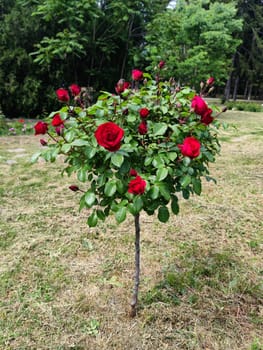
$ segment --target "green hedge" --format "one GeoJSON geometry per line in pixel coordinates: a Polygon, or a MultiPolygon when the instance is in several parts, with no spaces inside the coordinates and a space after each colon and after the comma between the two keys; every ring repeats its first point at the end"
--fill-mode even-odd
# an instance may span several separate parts
{"type": "Polygon", "coordinates": [[[263,110],[262,105],[259,103],[243,101],[229,101],[225,103],[225,104],[229,110],[235,110],[253,112],[262,112],[263,110]]]}

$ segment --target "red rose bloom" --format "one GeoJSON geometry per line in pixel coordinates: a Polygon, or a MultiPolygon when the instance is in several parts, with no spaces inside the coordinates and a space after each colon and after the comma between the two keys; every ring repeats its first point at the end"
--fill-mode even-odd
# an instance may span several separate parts
{"type": "Polygon", "coordinates": [[[183,144],[179,144],[178,146],[181,151],[183,155],[191,158],[195,158],[199,156],[200,152],[200,149],[201,145],[199,141],[193,137],[188,137],[184,139],[183,144]]]}
{"type": "Polygon", "coordinates": [[[130,88],[131,84],[128,82],[126,82],[122,79],[120,79],[117,83],[116,87],[115,85],[115,90],[117,94],[119,94],[123,92],[125,91],[123,90],[130,88]]]}
{"type": "Polygon", "coordinates": [[[128,192],[135,195],[139,194],[143,194],[145,191],[146,185],[146,181],[141,178],[140,176],[136,176],[136,178],[130,181],[128,185],[128,192]]]}
{"type": "Polygon", "coordinates": [[[56,127],[62,125],[64,122],[64,120],[62,120],[59,113],[56,113],[54,116],[52,121],[51,124],[56,127]]]}
{"type": "Polygon", "coordinates": [[[148,109],[146,108],[141,108],[139,112],[140,113],[140,117],[143,118],[147,118],[147,117],[149,114],[150,113],[148,109]]]}
{"type": "Polygon", "coordinates": [[[46,133],[48,130],[48,124],[45,122],[40,121],[38,122],[34,125],[35,133],[35,135],[43,134],[47,134],[46,133]]]}
{"type": "Polygon", "coordinates": [[[68,102],[70,98],[69,95],[68,91],[66,89],[60,88],[57,91],[56,89],[56,94],[58,98],[59,101],[64,102],[68,102]]]}
{"type": "Polygon", "coordinates": [[[165,64],[165,61],[161,60],[158,65],[158,66],[161,70],[164,66],[165,64]]]}
{"type": "Polygon", "coordinates": [[[211,115],[213,111],[211,110],[213,109],[208,108],[206,112],[201,116],[201,122],[206,125],[209,125],[214,119],[211,115]]]}
{"type": "Polygon", "coordinates": [[[136,170],[134,169],[130,169],[129,175],[132,176],[136,177],[138,174],[136,170]]]}
{"type": "Polygon", "coordinates": [[[139,124],[138,128],[138,132],[142,135],[145,135],[146,134],[148,130],[147,123],[144,121],[143,121],[139,124]]]}
{"type": "Polygon", "coordinates": [[[207,80],[206,84],[208,85],[212,85],[214,83],[215,79],[213,77],[209,77],[207,80]]]}
{"type": "Polygon", "coordinates": [[[98,143],[98,144],[106,149],[111,152],[115,152],[119,149],[121,145],[121,141],[124,135],[124,130],[114,123],[112,122],[107,122],[105,123],[100,125],[95,132],[95,136],[98,143]]]}
{"type": "Polygon", "coordinates": [[[132,79],[136,81],[138,81],[142,79],[143,77],[143,72],[137,69],[133,69],[135,70],[132,70],[132,79]]]}
{"type": "Polygon", "coordinates": [[[201,97],[196,95],[192,100],[191,104],[191,108],[193,109],[196,114],[201,115],[202,115],[207,111],[208,107],[206,103],[201,97]]]}
{"type": "Polygon", "coordinates": [[[78,96],[80,94],[81,90],[81,88],[76,84],[71,84],[69,88],[73,96],[78,96]]]}

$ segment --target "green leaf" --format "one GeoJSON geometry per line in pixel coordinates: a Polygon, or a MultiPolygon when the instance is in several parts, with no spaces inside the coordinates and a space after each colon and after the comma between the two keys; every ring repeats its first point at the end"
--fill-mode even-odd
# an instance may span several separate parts
{"type": "Polygon", "coordinates": [[[85,156],[86,154],[88,159],[92,159],[95,155],[96,153],[96,149],[94,148],[86,148],[85,151],[85,156]]]}
{"type": "Polygon", "coordinates": [[[183,188],[187,187],[191,182],[192,180],[190,175],[185,175],[181,180],[180,178],[180,183],[183,188]]]}
{"type": "Polygon", "coordinates": [[[88,226],[90,227],[94,227],[96,226],[98,222],[98,218],[96,212],[93,212],[89,217],[87,221],[88,226]]]}
{"type": "Polygon", "coordinates": [[[116,183],[115,180],[114,181],[110,181],[106,183],[104,190],[105,195],[109,197],[113,196],[117,189],[116,183]]]}
{"type": "Polygon", "coordinates": [[[135,115],[131,114],[129,115],[128,115],[127,119],[128,123],[132,123],[136,121],[136,119],[137,119],[135,115]]]}
{"type": "Polygon", "coordinates": [[[201,180],[196,178],[193,178],[192,180],[193,188],[194,192],[198,195],[200,195],[202,191],[202,187],[201,180]]]}
{"type": "Polygon", "coordinates": [[[143,201],[141,197],[141,195],[140,197],[139,195],[135,197],[133,203],[135,211],[135,213],[139,213],[140,211],[143,207],[143,201]]]}
{"type": "Polygon", "coordinates": [[[184,157],[183,159],[183,163],[186,167],[187,166],[191,163],[191,158],[187,157],[184,157]]]}
{"type": "Polygon", "coordinates": [[[162,105],[161,110],[163,114],[167,114],[168,110],[168,107],[167,106],[163,106],[162,105]]]}
{"type": "Polygon", "coordinates": [[[169,159],[169,160],[174,161],[177,157],[177,153],[175,152],[169,152],[167,155],[169,159]]]}
{"type": "Polygon", "coordinates": [[[80,182],[86,182],[87,178],[87,173],[85,169],[81,168],[77,173],[77,177],[80,182]]]}
{"type": "Polygon", "coordinates": [[[164,135],[167,130],[168,127],[166,123],[158,123],[154,124],[153,128],[153,132],[154,136],[160,135],[164,135]]]}
{"type": "Polygon", "coordinates": [[[145,159],[144,164],[146,166],[150,165],[153,159],[152,157],[148,157],[148,155],[145,159]]]}
{"type": "Polygon", "coordinates": [[[171,206],[172,211],[176,216],[179,212],[179,210],[178,199],[175,195],[172,199],[171,206]]]}
{"type": "Polygon", "coordinates": [[[41,152],[36,152],[38,153],[33,154],[31,158],[31,163],[36,163],[38,159],[41,155],[41,152]]]}
{"type": "Polygon", "coordinates": [[[184,189],[182,190],[183,198],[187,200],[188,200],[190,196],[190,191],[188,189],[184,189]]]}
{"type": "Polygon", "coordinates": [[[166,168],[158,168],[156,175],[156,177],[157,181],[161,181],[165,179],[167,177],[168,173],[168,169],[166,168]]]}
{"type": "Polygon", "coordinates": [[[124,160],[124,156],[123,155],[118,153],[114,153],[111,158],[112,165],[113,163],[116,167],[120,168],[124,160]]]}
{"type": "Polygon", "coordinates": [[[170,192],[169,188],[168,187],[165,182],[163,183],[161,183],[159,187],[160,191],[162,195],[166,200],[170,200],[171,195],[170,192]]]}
{"type": "Polygon", "coordinates": [[[81,139],[78,139],[74,140],[71,144],[72,146],[76,146],[78,147],[82,146],[89,145],[89,142],[85,140],[81,139]]]}
{"type": "Polygon", "coordinates": [[[96,115],[95,113],[96,117],[101,118],[105,115],[103,114],[105,114],[103,109],[97,109],[96,111],[96,115]]]}
{"type": "Polygon", "coordinates": [[[163,222],[164,223],[168,221],[170,216],[168,208],[165,206],[161,206],[160,208],[159,206],[158,213],[158,217],[159,221],[163,222]]]}
{"type": "Polygon", "coordinates": [[[129,211],[132,215],[136,215],[137,214],[134,206],[133,203],[130,203],[130,205],[129,203],[127,207],[129,211]]]}
{"type": "Polygon", "coordinates": [[[71,130],[69,131],[67,131],[64,136],[66,141],[70,143],[73,141],[75,135],[73,131],[71,130]]]}
{"type": "Polygon", "coordinates": [[[95,203],[96,199],[95,193],[94,192],[90,192],[90,191],[86,193],[85,196],[85,203],[86,203],[88,207],[90,207],[95,203]]]}
{"type": "Polygon", "coordinates": [[[126,218],[126,215],[127,211],[126,207],[121,207],[115,214],[116,221],[119,223],[123,222],[126,218]]]}
{"type": "Polygon", "coordinates": [[[154,200],[158,198],[159,194],[159,187],[156,185],[152,187],[149,192],[149,196],[152,197],[150,198],[154,200]]]}
{"type": "Polygon", "coordinates": [[[105,220],[106,216],[104,212],[102,210],[98,209],[97,208],[96,212],[98,219],[102,220],[103,222],[105,220]]]}
{"type": "Polygon", "coordinates": [[[121,180],[117,180],[116,184],[117,190],[121,195],[124,191],[125,189],[125,187],[122,181],[121,180]]]}
{"type": "Polygon", "coordinates": [[[71,144],[65,143],[67,144],[63,144],[61,148],[61,152],[66,153],[68,153],[71,148],[71,144]]]}
{"type": "Polygon", "coordinates": [[[159,168],[163,167],[164,163],[164,162],[163,158],[159,155],[158,155],[154,157],[152,164],[155,168],[159,168]]]}

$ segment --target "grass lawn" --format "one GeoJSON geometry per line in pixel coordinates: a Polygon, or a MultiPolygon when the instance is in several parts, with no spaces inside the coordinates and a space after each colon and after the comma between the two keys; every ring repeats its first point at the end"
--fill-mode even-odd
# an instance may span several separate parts
{"type": "Polygon", "coordinates": [[[38,136],[20,136],[0,137],[0,350],[34,350],[87,350],[91,349],[142,350],[263,350],[263,140],[263,113],[229,112],[221,118],[237,126],[221,132],[222,152],[216,163],[211,166],[211,176],[217,179],[217,184],[203,181],[203,194],[187,201],[182,200],[180,214],[163,225],[155,218],[142,214],[141,227],[142,240],[141,245],[142,263],[139,309],[138,317],[130,319],[127,314],[133,284],[134,258],[134,237],[133,218],[129,217],[123,224],[117,226],[113,217],[92,230],[86,224],[87,212],[78,212],[78,194],[68,190],[68,186],[77,183],[74,178],[61,177],[59,169],[63,167],[63,159],[49,165],[41,161],[33,165],[29,164],[30,156],[40,148],[38,136]]]}

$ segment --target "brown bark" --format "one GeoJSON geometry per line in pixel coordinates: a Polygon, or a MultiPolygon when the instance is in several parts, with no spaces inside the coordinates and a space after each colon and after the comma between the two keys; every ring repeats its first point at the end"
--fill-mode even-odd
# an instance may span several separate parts
{"type": "Polygon", "coordinates": [[[138,293],[139,289],[140,277],[140,231],[139,214],[134,215],[135,229],[135,267],[134,286],[132,298],[130,305],[131,306],[130,311],[130,315],[131,317],[135,317],[137,313],[138,293]]]}

